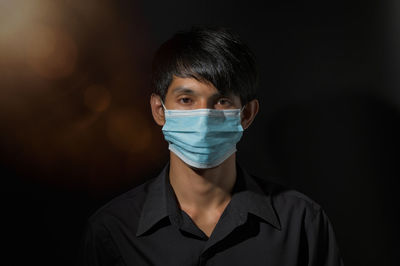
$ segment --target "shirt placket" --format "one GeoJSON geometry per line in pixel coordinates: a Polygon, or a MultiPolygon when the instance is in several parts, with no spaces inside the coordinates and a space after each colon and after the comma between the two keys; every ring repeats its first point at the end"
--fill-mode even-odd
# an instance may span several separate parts
{"type": "Polygon", "coordinates": [[[247,219],[247,212],[240,212],[237,210],[229,208],[224,212],[216,226],[211,236],[207,241],[203,251],[200,256],[198,261],[198,265],[210,265],[209,260],[214,256],[216,244],[217,245],[220,243],[237,228],[242,225],[246,223],[247,219]]]}

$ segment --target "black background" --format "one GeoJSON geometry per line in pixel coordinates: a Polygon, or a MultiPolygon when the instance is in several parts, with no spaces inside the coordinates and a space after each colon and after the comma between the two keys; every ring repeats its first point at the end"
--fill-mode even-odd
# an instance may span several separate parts
{"type": "MultiPolygon", "coordinates": [[[[346,265],[395,265],[399,258],[399,203],[397,199],[399,171],[400,98],[398,73],[399,69],[399,5],[394,1],[348,1],[344,2],[276,1],[129,1],[60,1],[48,8],[48,1],[38,1],[48,9],[31,21],[68,33],[78,50],[73,71],[60,77],[52,78],[31,74],[19,57],[8,52],[10,44],[27,42],[21,30],[0,48],[3,61],[0,65],[1,104],[0,167],[4,193],[2,219],[8,224],[2,229],[8,237],[6,247],[15,265],[75,265],[78,256],[80,241],[86,220],[97,208],[117,195],[156,175],[168,160],[168,152],[160,130],[152,121],[149,106],[149,71],[152,55],[159,45],[177,31],[195,25],[219,25],[228,27],[237,32],[256,54],[261,76],[259,91],[261,110],[253,125],[248,129],[238,147],[238,159],[252,173],[259,175],[270,174],[273,180],[303,192],[322,205],[330,218],[346,265]],[[100,83],[111,94],[111,103],[104,110],[94,111],[81,102],[87,86],[100,83]],[[138,149],[142,141],[148,144],[138,149]],[[112,130],[122,124],[118,132],[112,130]]],[[[16,14],[22,11],[12,4],[1,7],[16,14]]],[[[5,18],[1,27],[9,27],[5,18]]]]}

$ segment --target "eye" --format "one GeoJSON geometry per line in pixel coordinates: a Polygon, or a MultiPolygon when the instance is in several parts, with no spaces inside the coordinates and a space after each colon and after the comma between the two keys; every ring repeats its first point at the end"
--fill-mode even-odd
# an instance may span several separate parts
{"type": "Polygon", "coordinates": [[[219,99],[217,103],[218,105],[225,106],[225,107],[228,106],[232,105],[232,103],[230,99],[224,98],[220,98],[222,99],[219,99]]]}
{"type": "Polygon", "coordinates": [[[189,104],[193,101],[188,97],[182,97],[181,99],[180,97],[178,101],[182,104],[189,104]]]}

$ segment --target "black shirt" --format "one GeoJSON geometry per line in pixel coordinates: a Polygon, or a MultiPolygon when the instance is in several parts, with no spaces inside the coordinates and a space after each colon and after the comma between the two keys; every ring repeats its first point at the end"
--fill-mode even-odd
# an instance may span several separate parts
{"type": "Polygon", "coordinates": [[[169,182],[169,168],[168,164],[158,177],[118,197],[100,209],[90,218],[84,242],[84,265],[96,266],[101,265],[107,266],[160,265],[245,265],[288,266],[301,265],[330,266],[343,265],[340,257],[331,225],[326,215],[320,206],[299,192],[288,190],[262,179],[251,176],[238,166],[237,177],[230,202],[221,216],[214,230],[209,238],[200,230],[186,213],[179,208],[173,189],[169,182]]]}

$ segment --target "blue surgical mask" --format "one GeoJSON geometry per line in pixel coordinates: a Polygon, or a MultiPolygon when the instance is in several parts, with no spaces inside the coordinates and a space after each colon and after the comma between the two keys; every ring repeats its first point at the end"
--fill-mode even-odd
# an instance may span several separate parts
{"type": "Polygon", "coordinates": [[[211,168],[219,165],[236,151],[236,144],[241,138],[243,133],[243,129],[241,125],[241,109],[230,109],[226,110],[206,109],[184,110],[167,110],[164,106],[165,114],[165,123],[162,129],[165,139],[169,144],[169,149],[187,164],[193,167],[202,169],[211,168]]]}

